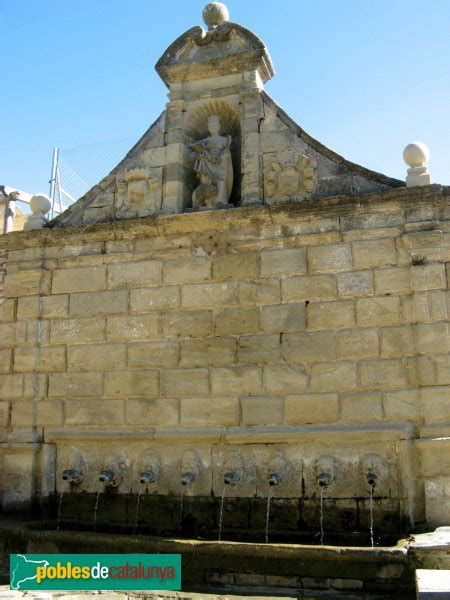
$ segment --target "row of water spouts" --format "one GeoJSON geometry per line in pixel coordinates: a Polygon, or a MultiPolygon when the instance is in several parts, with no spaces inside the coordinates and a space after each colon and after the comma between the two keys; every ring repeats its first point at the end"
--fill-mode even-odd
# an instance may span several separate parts
{"type": "MultiPolygon", "coordinates": [[[[324,545],[324,493],[326,488],[331,485],[334,480],[334,470],[326,458],[323,462],[324,470],[320,471],[316,478],[320,493],[320,543],[324,545]]],[[[100,495],[104,489],[109,487],[114,488],[119,486],[123,478],[122,471],[109,468],[100,472],[98,479],[101,485],[96,496],[93,518],[93,527],[96,531],[97,515],[100,495]]],[[[220,505],[218,539],[222,539],[223,512],[227,486],[237,486],[242,480],[245,474],[241,468],[224,473],[220,505]]],[[[140,474],[140,481],[141,487],[137,497],[134,524],[134,531],[137,532],[140,500],[143,491],[150,485],[156,482],[160,474],[160,468],[156,465],[152,469],[144,471],[140,474]]],[[[271,502],[273,495],[273,489],[281,483],[285,476],[281,470],[268,474],[268,483],[269,489],[267,498],[265,528],[265,542],[269,542],[269,530],[271,502]]],[[[373,465],[366,473],[366,480],[370,490],[369,501],[370,525],[370,534],[371,546],[374,547],[374,516],[373,511],[374,490],[378,480],[378,475],[373,465]]],[[[180,479],[181,486],[180,503],[180,530],[183,516],[183,489],[194,481],[198,474],[197,469],[192,469],[181,474],[180,479]]],[[[62,476],[63,481],[73,486],[81,484],[84,479],[84,473],[81,469],[71,468],[63,471],[62,476]]],[[[62,503],[64,491],[62,491],[59,497],[57,523],[57,530],[60,526],[62,503]]]]}

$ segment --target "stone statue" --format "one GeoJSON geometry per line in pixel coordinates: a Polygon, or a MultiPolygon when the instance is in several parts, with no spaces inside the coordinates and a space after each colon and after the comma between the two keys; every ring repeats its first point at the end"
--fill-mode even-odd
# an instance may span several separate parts
{"type": "Polygon", "coordinates": [[[208,119],[208,128],[211,135],[204,139],[189,145],[197,154],[194,169],[200,181],[199,186],[194,190],[192,198],[193,208],[210,207],[217,208],[228,205],[233,183],[233,171],[230,148],[231,144],[231,136],[220,136],[220,121],[218,115],[211,115],[208,119]]]}

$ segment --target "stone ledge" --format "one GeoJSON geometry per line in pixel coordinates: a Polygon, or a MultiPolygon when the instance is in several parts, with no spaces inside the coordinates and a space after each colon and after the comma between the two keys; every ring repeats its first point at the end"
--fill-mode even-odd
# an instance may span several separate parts
{"type": "Polygon", "coordinates": [[[401,212],[414,207],[432,204],[436,207],[448,207],[450,203],[450,187],[434,184],[429,186],[393,189],[382,193],[375,193],[355,196],[351,195],[334,196],[323,199],[285,202],[273,206],[260,205],[222,210],[216,210],[149,217],[102,223],[76,227],[58,227],[26,232],[15,232],[0,237],[0,251],[52,245],[62,246],[68,244],[85,243],[89,241],[132,240],[142,238],[197,233],[208,231],[222,231],[234,227],[257,227],[289,224],[296,220],[311,220],[328,217],[382,213],[389,203],[395,202],[397,210],[401,212]]]}
{"type": "Polygon", "coordinates": [[[324,425],[308,426],[239,427],[218,427],[191,429],[144,429],[140,430],[96,429],[48,429],[45,433],[45,442],[67,439],[103,439],[125,440],[129,439],[147,441],[160,441],[200,439],[204,443],[216,443],[220,442],[230,444],[247,442],[260,443],[296,441],[306,438],[316,437],[321,438],[325,435],[345,435],[347,440],[351,438],[365,440],[371,436],[375,436],[377,440],[414,439],[415,435],[415,429],[411,424],[394,423],[390,424],[324,425]]]}

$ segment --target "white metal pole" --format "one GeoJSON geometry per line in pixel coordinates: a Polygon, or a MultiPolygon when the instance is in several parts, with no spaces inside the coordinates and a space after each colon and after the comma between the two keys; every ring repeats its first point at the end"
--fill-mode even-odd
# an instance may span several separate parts
{"type": "Polygon", "coordinates": [[[55,193],[56,185],[59,154],[59,148],[55,147],[53,152],[53,156],[51,174],[50,185],[50,189],[49,193],[51,202],[51,219],[54,215],[54,211],[55,193]]]}

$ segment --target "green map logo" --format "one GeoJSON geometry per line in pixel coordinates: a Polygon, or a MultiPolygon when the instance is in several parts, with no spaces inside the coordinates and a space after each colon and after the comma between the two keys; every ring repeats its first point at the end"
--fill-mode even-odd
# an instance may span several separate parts
{"type": "Polygon", "coordinates": [[[27,554],[10,554],[10,589],[19,591],[32,590],[40,590],[44,591],[59,590],[75,591],[80,590],[181,590],[181,556],[177,554],[51,554],[47,555],[27,554]]]}

